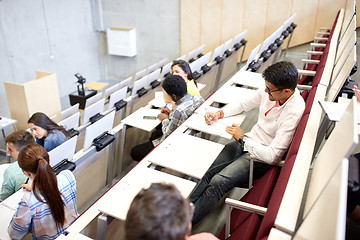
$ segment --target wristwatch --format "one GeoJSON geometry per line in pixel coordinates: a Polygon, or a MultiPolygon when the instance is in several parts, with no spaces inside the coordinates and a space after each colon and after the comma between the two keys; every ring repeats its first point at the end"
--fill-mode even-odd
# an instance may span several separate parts
{"type": "Polygon", "coordinates": [[[239,138],[238,142],[239,140],[239,144],[240,142],[244,147],[245,142],[244,139],[245,135],[243,135],[239,138]]]}

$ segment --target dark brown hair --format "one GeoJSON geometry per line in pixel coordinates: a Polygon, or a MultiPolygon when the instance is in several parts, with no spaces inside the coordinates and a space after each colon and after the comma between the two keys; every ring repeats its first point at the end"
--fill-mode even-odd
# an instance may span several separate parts
{"type": "Polygon", "coordinates": [[[175,60],[171,66],[171,70],[174,66],[179,66],[187,75],[188,80],[193,80],[196,86],[197,86],[197,83],[193,77],[193,74],[191,69],[189,65],[186,61],[182,60],[175,60]]]}
{"type": "Polygon", "coordinates": [[[12,133],[6,137],[6,143],[12,143],[18,152],[19,151],[22,150],[21,149],[29,144],[35,144],[35,140],[31,133],[28,132],[24,130],[19,130],[12,133]]]}
{"type": "Polygon", "coordinates": [[[147,189],[141,190],[135,197],[127,214],[125,225],[126,240],[156,240],[160,239],[175,240],[183,240],[190,232],[189,226],[192,216],[192,211],[188,200],[184,199],[180,193],[174,185],[159,183],[154,183],[147,189]]]}
{"type": "Polygon", "coordinates": [[[65,129],[64,127],[60,126],[54,122],[45,114],[40,112],[36,112],[29,118],[28,123],[33,123],[33,124],[46,130],[51,132],[56,129],[64,133],[66,137],[69,137],[69,135],[65,129]]]}
{"type": "Polygon", "coordinates": [[[35,175],[33,182],[33,191],[34,195],[40,202],[44,202],[41,198],[41,195],[45,200],[45,201],[49,206],[53,217],[55,221],[57,226],[61,227],[64,225],[65,217],[64,203],[62,199],[61,194],[58,188],[56,176],[52,168],[49,164],[49,156],[46,150],[41,146],[37,144],[30,144],[25,147],[20,151],[18,159],[19,165],[22,170],[29,172],[35,175]]]}

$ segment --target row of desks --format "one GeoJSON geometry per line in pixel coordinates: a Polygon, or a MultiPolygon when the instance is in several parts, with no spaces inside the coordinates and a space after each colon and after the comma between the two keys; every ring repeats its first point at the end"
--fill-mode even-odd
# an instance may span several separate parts
{"type": "MultiPolygon", "coordinates": [[[[98,217],[98,221],[97,238],[103,238],[106,232],[107,222],[107,215],[119,220],[125,220],[128,209],[133,198],[141,189],[149,186],[154,182],[164,182],[171,183],[178,187],[184,197],[188,197],[197,183],[188,179],[190,177],[201,179],[215,159],[224,147],[224,145],[195,136],[189,135],[189,129],[195,129],[213,135],[231,139],[231,136],[225,132],[225,128],[231,121],[241,125],[246,116],[241,114],[230,119],[224,119],[224,122],[210,127],[206,125],[202,115],[207,111],[216,110],[216,103],[223,105],[229,103],[232,99],[244,96],[249,96],[256,88],[265,86],[260,74],[241,71],[236,74],[229,80],[214,94],[205,101],[194,114],[170,135],[138,164],[123,178],[115,184],[75,221],[67,230],[70,233],[77,233],[83,230],[94,218],[98,217]],[[161,171],[155,170],[155,166],[161,166],[184,175],[184,179],[161,171]],[[242,87],[234,86],[239,83],[242,87]],[[251,86],[245,89],[244,86],[251,86]]],[[[149,114],[150,106],[138,110],[123,120],[123,125],[121,140],[125,139],[126,131],[127,127],[136,127],[147,131],[151,131],[159,124],[159,120],[145,120],[142,116],[149,114]]]]}

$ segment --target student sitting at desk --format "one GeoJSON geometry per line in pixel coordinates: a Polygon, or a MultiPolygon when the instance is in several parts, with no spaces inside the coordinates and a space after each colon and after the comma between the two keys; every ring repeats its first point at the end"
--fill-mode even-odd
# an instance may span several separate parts
{"type": "Polygon", "coordinates": [[[297,84],[298,74],[296,67],[290,62],[279,62],[270,66],[264,71],[262,75],[265,80],[266,89],[259,89],[251,98],[245,98],[233,104],[229,104],[221,110],[214,113],[206,113],[205,120],[209,125],[216,121],[217,119],[247,111],[259,106],[259,112],[258,121],[249,133],[244,134],[244,131],[237,125],[228,126],[226,130],[236,141],[227,144],[204,176],[199,182],[189,200],[195,204],[195,210],[193,220],[193,224],[195,224],[208,214],[212,209],[225,194],[236,186],[240,186],[248,182],[249,178],[249,174],[250,158],[256,159],[254,166],[254,173],[255,177],[260,177],[273,165],[279,163],[283,155],[288,148],[291,142],[295,131],[305,108],[305,103],[299,92],[296,88],[297,84]]]}
{"type": "Polygon", "coordinates": [[[191,116],[195,109],[203,103],[204,99],[200,96],[192,96],[187,93],[186,85],[184,81],[180,76],[174,75],[170,75],[164,80],[162,85],[164,97],[166,103],[174,102],[175,107],[171,111],[166,107],[162,109],[160,114],[156,117],[162,122],[162,134],[154,134],[157,135],[162,135],[155,139],[151,136],[150,141],[136,146],[131,150],[131,156],[135,161],[139,161],[145,157],[153,148],[159,144],[171,133],[179,126],[189,117],[191,116]]]}
{"type": "Polygon", "coordinates": [[[173,75],[177,75],[182,77],[186,83],[187,87],[187,91],[190,95],[195,96],[200,96],[200,93],[197,87],[197,85],[194,79],[193,80],[193,75],[191,69],[189,65],[186,61],[182,60],[175,60],[171,66],[172,72],[173,75]]]}
{"type": "Polygon", "coordinates": [[[4,174],[4,178],[0,194],[0,202],[1,202],[14,193],[20,189],[23,183],[26,179],[26,177],[19,166],[17,161],[20,150],[24,147],[30,144],[34,144],[35,142],[34,137],[28,132],[23,130],[19,130],[12,133],[6,137],[6,141],[8,150],[7,153],[11,155],[15,161],[5,170],[4,174]]]}
{"type": "Polygon", "coordinates": [[[142,239],[153,240],[165,239],[170,240],[214,240],[219,239],[209,233],[201,233],[190,236],[191,232],[191,226],[192,208],[188,200],[184,198],[174,185],[159,183],[154,183],[147,189],[141,190],[135,197],[128,211],[125,223],[125,234],[126,240],[138,240],[142,239]]]}
{"type": "Polygon", "coordinates": [[[66,228],[78,217],[76,201],[76,183],[75,178],[71,171],[67,170],[62,171],[56,176],[49,163],[49,155],[43,147],[37,144],[30,144],[21,150],[18,157],[19,165],[23,171],[32,181],[23,185],[28,191],[24,195],[9,225],[8,230],[11,239],[20,239],[25,236],[28,232],[32,233],[33,239],[54,239],[61,234],[65,234],[66,228]]]}
{"type": "Polygon", "coordinates": [[[47,152],[48,152],[60,145],[69,139],[69,135],[63,127],[58,125],[50,119],[43,113],[37,112],[32,115],[28,121],[28,125],[36,139],[36,143],[37,143],[45,148],[47,152]]]}

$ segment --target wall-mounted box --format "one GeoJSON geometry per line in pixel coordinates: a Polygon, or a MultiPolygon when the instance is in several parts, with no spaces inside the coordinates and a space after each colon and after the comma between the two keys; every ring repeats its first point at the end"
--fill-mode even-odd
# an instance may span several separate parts
{"type": "Polygon", "coordinates": [[[137,54],[136,39],[136,29],[135,27],[133,28],[108,28],[107,31],[108,55],[114,55],[132,57],[136,55],[137,54]]]}

